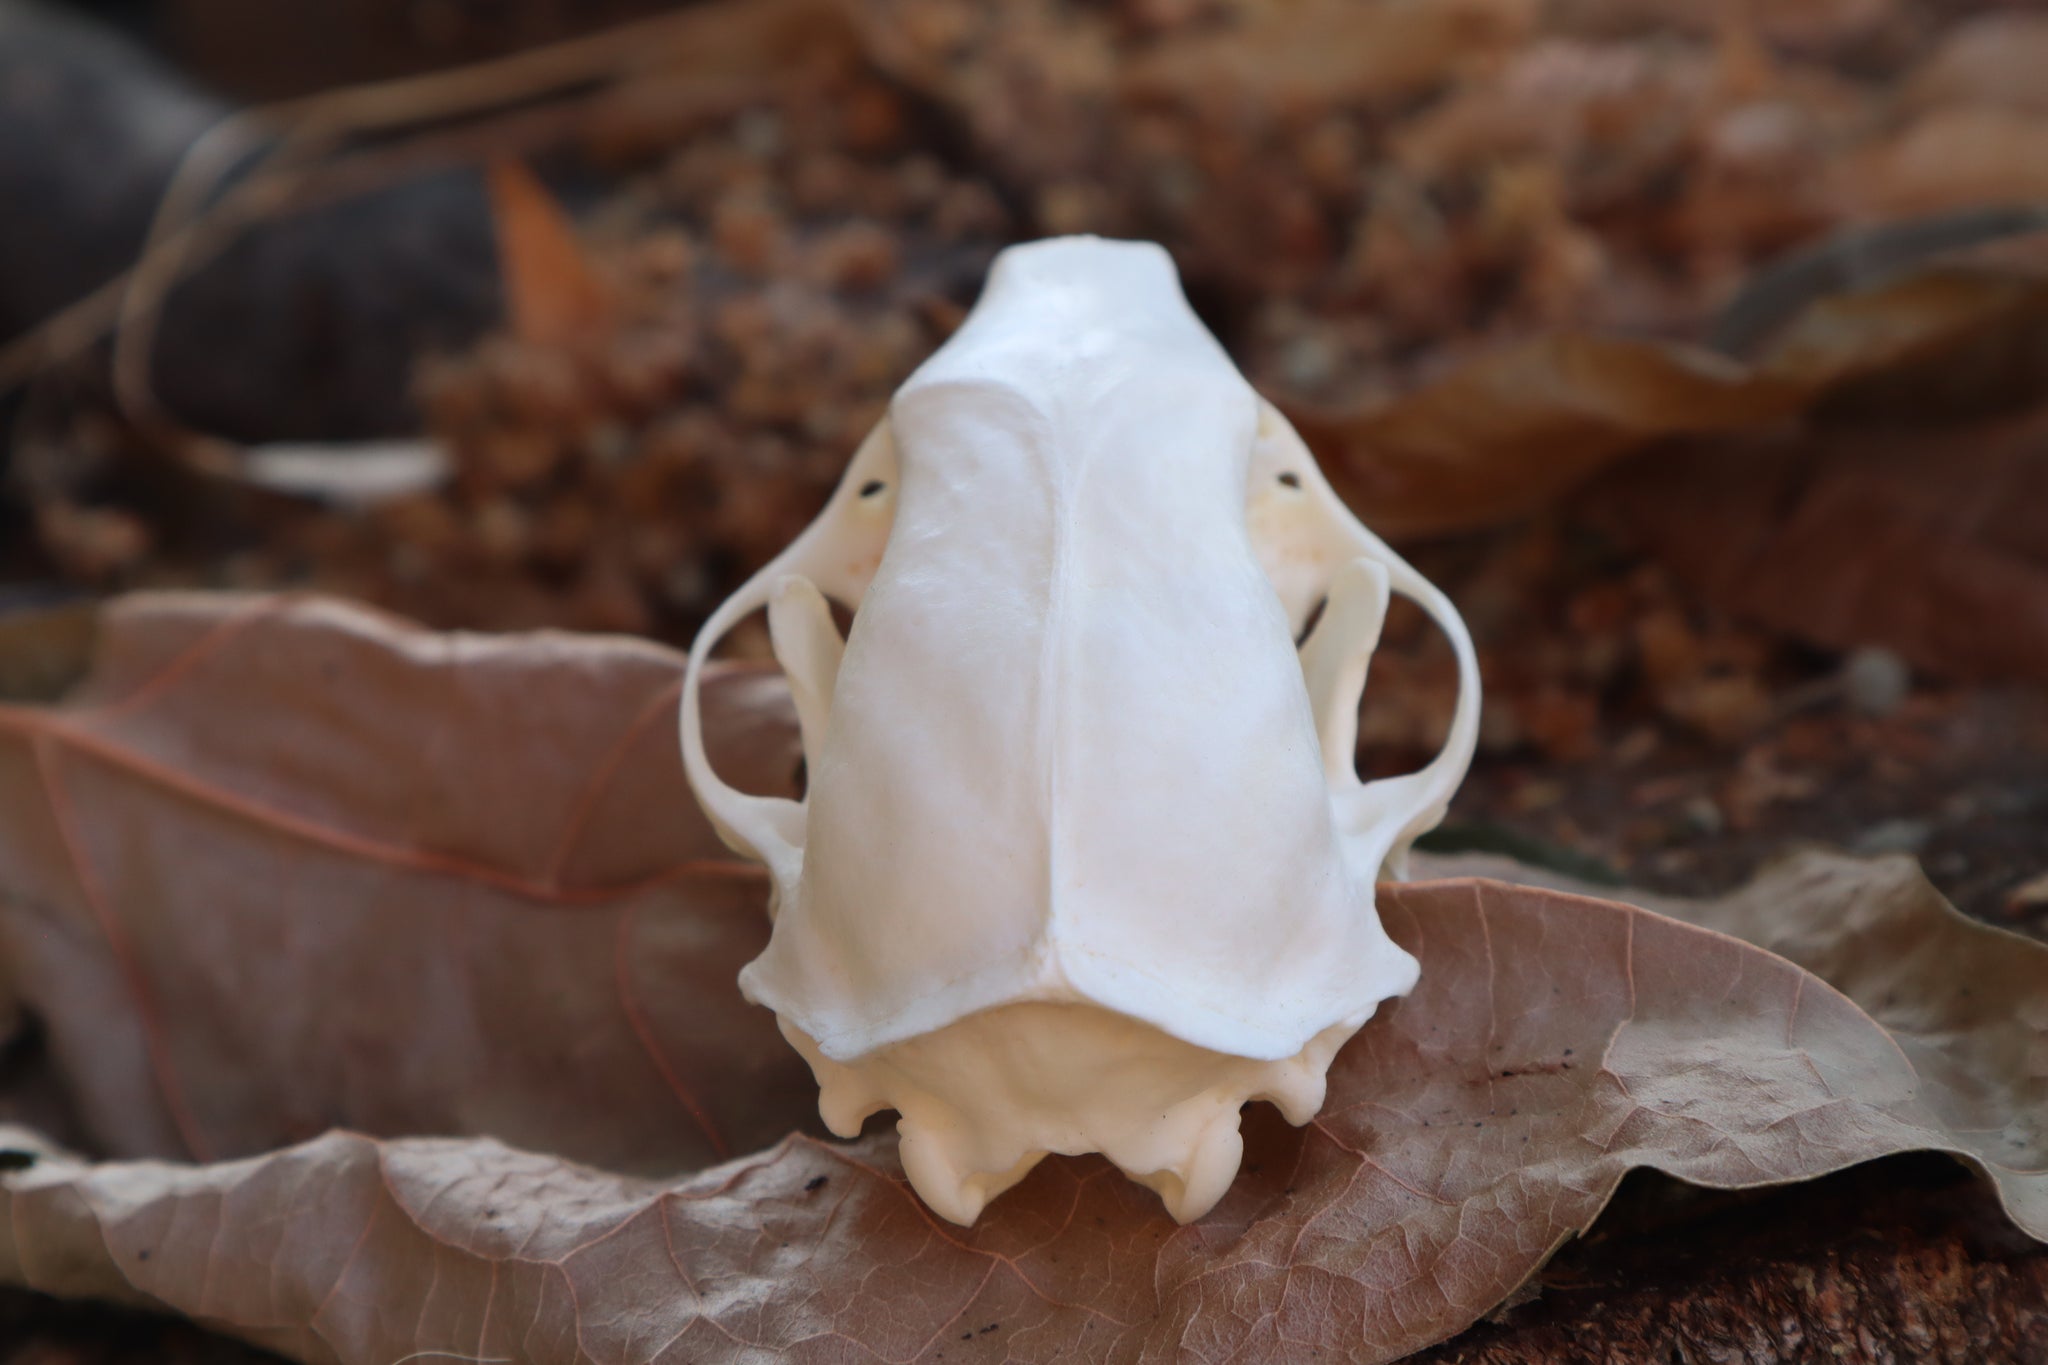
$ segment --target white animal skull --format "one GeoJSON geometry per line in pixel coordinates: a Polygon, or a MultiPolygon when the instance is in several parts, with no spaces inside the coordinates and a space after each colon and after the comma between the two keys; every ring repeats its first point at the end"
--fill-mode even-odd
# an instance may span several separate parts
{"type": "Polygon", "coordinates": [[[820,1081],[822,1116],[842,1136],[885,1107],[899,1110],[903,1166],[929,1206],[963,1225],[1048,1153],[1101,1152],[1190,1221],[1216,1203],[1240,1164],[1239,1107],[1269,1098],[1297,1125],[1320,1109],[1329,1061],[1383,1000],[1411,989],[1418,964],[1385,936],[1372,904],[1374,879],[1440,818],[1472,755],[1478,719],[1476,660],[1462,621],[1442,595],[1347,512],[1286,420],[1254,393],[1186,304],[1168,254],[1155,245],[1067,237],[1005,250],[965,325],[904,384],[815,524],[714,613],[692,648],[681,707],[688,780],[728,844],[767,865],[773,884],[771,944],[740,976],[746,997],[771,1008],[820,1081]],[[741,617],[763,606],[800,718],[810,786],[802,803],[732,790],[707,765],[697,696],[711,648],[741,617]],[[1362,784],[1355,771],[1356,708],[1391,590],[1414,599],[1450,637],[1460,666],[1460,696],[1444,750],[1418,773],[1362,784]],[[857,611],[843,642],[827,598],[857,611]]]}

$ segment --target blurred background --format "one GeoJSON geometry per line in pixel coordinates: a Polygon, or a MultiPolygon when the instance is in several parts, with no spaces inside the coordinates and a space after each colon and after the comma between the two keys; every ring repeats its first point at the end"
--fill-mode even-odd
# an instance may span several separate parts
{"type": "MultiPolygon", "coordinates": [[[[1353,508],[1452,592],[1480,639],[1488,692],[1483,757],[1438,846],[1495,848],[1580,873],[1685,891],[1724,885],[1792,839],[1912,854],[1971,912],[2038,932],[2048,916],[2048,365],[2048,11],[1990,0],[1259,0],[296,0],[0,1],[0,691],[34,689],[40,651],[102,594],[162,586],[340,591],[444,627],[637,632],[681,645],[713,603],[806,524],[897,383],[956,326],[1001,245],[1071,231],[1157,239],[1175,254],[1195,304],[1259,387],[1292,416],[1353,508]]],[[[1434,748],[1454,693],[1449,652],[1414,619],[1398,618],[1375,665],[1361,732],[1365,767],[1396,772],[1434,748]]]]}

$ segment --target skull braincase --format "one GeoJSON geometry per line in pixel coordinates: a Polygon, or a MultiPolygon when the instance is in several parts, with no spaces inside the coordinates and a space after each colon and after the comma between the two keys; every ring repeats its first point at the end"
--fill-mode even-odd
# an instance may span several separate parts
{"type": "Polygon", "coordinates": [[[833,723],[813,771],[803,880],[745,985],[841,1061],[1013,999],[1084,1000],[1126,1013],[1195,1044],[1253,1058],[1284,1058],[1338,1018],[1361,1022],[1396,983],[1355,967],[1388,954],[1364,885],[1338,856],[1314,724],[1284,610],[1252,554],[1244,504],[1258,399],[1183,302],[1163,251],[1132,246],[1079,278],[1057,251],[1006,258],[980,311],[900,391],[890,409],[897,459],[894,528],[851,635],[832,699],[833,723]]]}
{"type": "MultiPolygon", "coordinates": [[[[775,872],[777,917],[770,946],[741,976],[748,996],[773,1008],[830,1089],[845,1069],[994,1008],[1032,1003],[1102,1010],[1224,1059],[1282,1062],[1352,1030],[1415,980],[1415,961],[1385,937],[1371,903],[1373,879],[1441,810],[1470,756],[1476,708],[1469,645],[1447,602],[1345,513],[1285,424],[1252,390],[1186,304],[1167,253],[1154,245],[1079,238],[1005,251],[970,319],[903,387],[819,522],[708,624],[691,664],[740,612],[765,604],[804,719],[810,793],[799,813],[720,788],[692,752],[691,780],[730,839],[775,872]],[[1390,783],[1359,784],[1349,764],[1357,697],[1391,585],[1446,623],[1467,675],[1451,742],[1430,769],[1390,783]],[[843,652],[823,595],[858,606],[843,652]],[[1299,656],[1293,634],[1326,595],[1330,603],[1299,656]]],[[[1085,1120],[1018,1137],[1021,1168],[1047,1150],[1116,1148],[1085,1120]]],[[[947,1125],[974,1127],[973,1095],[946,1095],[947,1125]]],[[[994,1172],[964,1205],[966,1218],[1017,1172],[994,1172]]],[[[858,1103],[911,1110],[879,1082],[858,1103]]],[[[686,694],[686,751],[698,723],[686,694]]],[[[1263,1093],[1252,1079],[1221,1098],[1263,1093]]],[[[1030,1128],[1007,1103],[1001,1122],[1030,1128]]]]}

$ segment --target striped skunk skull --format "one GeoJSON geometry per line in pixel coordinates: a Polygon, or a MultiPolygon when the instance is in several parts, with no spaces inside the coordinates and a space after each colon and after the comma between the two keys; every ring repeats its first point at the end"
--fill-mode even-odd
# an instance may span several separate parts
{"type": "Polygon", "coordinates": [[[1373,905],[1374,880],[1439,820],[1473,753],[1479,709],[1470,638],[1448,600],[1347,512],[1286,420],[1256,395],[1186,304],[1168,254],[1156,245],[1067,237],[1005,250],[967,322],[902,387],[815,524],[712,615],[690,653],[680,718],[688,780],[725,841],[770,870],[772,941],[739,980],[813,1066],[828,1126],[851,1137],[871,1112],[896,1109],[907,1177],[933,1210],[964,1225],[1048,1153],[1100,1152],[1190,1221],[1220,1199],[1240,1164],[1239,1107],[1263,1097],[1300,1125],[1321,1107],[1329,1061],[1383,1000],[1410,990],[1419,967],[1384,934],[1373,905]],[[744,794],[723,783],[705,760],[697,686],[710,649],[739,619],[764,605],[800,720],[809,784],[804,802],[744,794]],[[1391,590],[1415,600],[1451,638],[1460,667],[1460,692],[1445,749],[1418,773],[1362,784],[1354,769],[1357,705],[1391,590]],[[827,599],[856,611],[842,641],[827,599]]]}

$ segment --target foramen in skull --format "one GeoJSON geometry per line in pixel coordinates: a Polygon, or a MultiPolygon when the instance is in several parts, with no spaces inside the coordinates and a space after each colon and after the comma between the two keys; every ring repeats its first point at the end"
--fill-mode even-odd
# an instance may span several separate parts
{"type": "Polygon", "coordinates": [[[1300,1125],[1321,1108],[1330,1060],[1386,999],[1409,991],[1419,968],[1381,929],[1373,887],[1441,817],[1474,752],[1479,698],[1473,645],[1450,602],[1346,510],[1285,418],[1256,394],[1188,305],[1167,252],[1153,244],[1064,237],[1003,251],[964,326],[904,383],[816,522],[711,616],[691,651],[681,707],[685,770],[724,839],[770,872],[772,940],[739,980],[812,1065],[827,1126],[848,1137],[875,1111],[898,1110],[904,1172],[930,1208],[965,1225],[1049,1153],[1101,1152],[1185,1222],[1207,1213],[1237,1174],[1241,1105],[1265,1098],[1300,1125]],[[723,783],[706,760],[697,690],[706,659],[735,623],[764,606],[800,719],[809,782],[803,802],[745,794],[723,783]],[[1460,668],[1459,697],[1443,751],[1415,774],[1361,783],[1354,762],[1358,706],[1391,592],[1413,599],[1452,640],[1460,668]],[[829,601],[854,612],[842,640],[829,601]]]}

